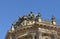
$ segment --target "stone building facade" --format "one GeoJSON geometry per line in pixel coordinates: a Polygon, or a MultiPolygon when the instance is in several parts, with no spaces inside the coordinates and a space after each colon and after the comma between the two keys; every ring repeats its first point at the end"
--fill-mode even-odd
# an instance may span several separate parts
{"type": "Polygon", "coordinates": [[[22,17],[19,16],[18,21],[16,21],[16,22],[12,24],[11,29],[9,29],[6,35],[5,39],[60,39],[60,26],[58,26],[56,25],[56,21],[54,16],[52,16],[51,20],[46,20],[42,18],[40,13],[36,14],[38,15],[36,17],[31,11],[29,15],[20,16],[22,17]]]}

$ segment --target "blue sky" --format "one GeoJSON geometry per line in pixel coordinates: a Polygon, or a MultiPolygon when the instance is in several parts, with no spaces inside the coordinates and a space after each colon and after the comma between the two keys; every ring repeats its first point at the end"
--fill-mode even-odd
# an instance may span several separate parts
{"type": "Polygon", "coordinates": [[[35,14],[37,14],[39,11],[42,15],[42,18],[49,19],[51,19],[51,17],[53,14],[56,18],[58,24],[60,24],[59,21],[60,23],[60,0],[0,0],[0,39],[4,39],[8,30],[9,29],[10,29],[12,23],[18,19],[18,16],[22,16],[28,14],[29,14],[30,10],[31,11],[35,14]]]}

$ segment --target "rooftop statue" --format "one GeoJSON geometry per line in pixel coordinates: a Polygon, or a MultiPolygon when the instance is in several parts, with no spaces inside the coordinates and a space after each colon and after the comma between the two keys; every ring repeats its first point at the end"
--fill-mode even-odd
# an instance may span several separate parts
{"type": "Polygon", "coordinates": [[[56,25],[56,21],[54,16],[53,15],[51,21],[52,19],[52,24],[55,25],[56,25]]]}
{"type": "Polygon", "coordinates": [[[41,17],[41,14],[39,12],[38,15],[35,17],[37,18],[41,17]]]}
{"type": "Polygon", "coordinates": [[[21,18],[24,20],[27,20],[28,18],[29,17],[25,15],[21,18]]]}
{"type": "Polygon", "coordinates": [[[55,18],[56,17],[52,16],[52,20],[55,20],[55,18]]]}
{"type": "Polygon", "coordinates": [[[28,15],[30,18],[34,18],[34,16],[33,12],[29,12],[31,13],[28,15]]]}
{"type": "Polygon", "coordinates": [[[18,16],[18,21],[21,21],[22,19],[22,17],[20,16],[18,16]]]}
{"type": "Polygon", "coordinates": [[[41,22],[42,21],[41,16],[41,14],[39,12],[38,15],[36,17],[36,21],[41,22]]]}

